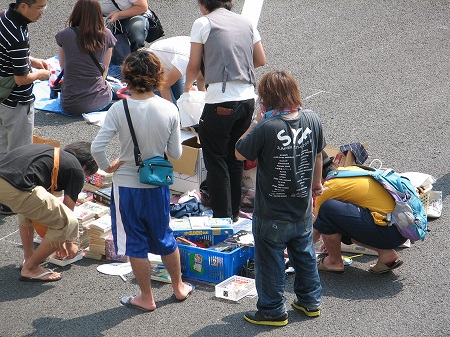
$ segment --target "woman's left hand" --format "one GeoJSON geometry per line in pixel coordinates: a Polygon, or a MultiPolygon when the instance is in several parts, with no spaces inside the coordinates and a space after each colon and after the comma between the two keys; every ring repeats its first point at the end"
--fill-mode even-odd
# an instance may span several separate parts
{"type": "Polygon", "coordinates": [[[113,160],[110,164],[110,165],[106,170],[105,168],[105,172],[109,173],[113,173],[114,172],[121,166],[126,162],[124,161],[119,161],[118,157],[117,159],[113,160]]]}

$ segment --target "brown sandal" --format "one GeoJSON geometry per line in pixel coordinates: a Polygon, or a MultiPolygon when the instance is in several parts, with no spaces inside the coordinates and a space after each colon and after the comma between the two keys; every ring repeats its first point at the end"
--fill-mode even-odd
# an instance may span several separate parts
{"type": "Polygon", "coordinates": [[[321,257],[323,258],[320,258],[317,264],[318,270],[323,271],[329,272],[331,273],[340,274],[344,272],[345,270],[345,268],[339,269],[331,269],[325,266],[323,262],[325,258],[326,257],[321,257]]]}
{"type": "Polygon", "coordinates": [[[386,273],[401,266],[403,263],[403,261],[399,259],[396,259],[396,260],[389,265],[389,266],[378,260],[376,264],[370,266],[369,271],[375,274],[379,274],[386,273]]]}

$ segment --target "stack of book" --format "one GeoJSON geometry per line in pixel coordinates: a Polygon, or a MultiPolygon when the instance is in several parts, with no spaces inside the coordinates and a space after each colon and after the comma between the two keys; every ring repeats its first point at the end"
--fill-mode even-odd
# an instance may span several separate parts
{"type": "Polygon", "coordinates": [[[103,215],[97,219],[87,224],[87,233],[89,237],[89,247],[85,250],[86,254],[85,257],[89,258],[100,259],[105,258],[106,254],[106,241],[107,237],[111,234],[111,219],[110,215],[103,215]]]}
{"type": "Polygon", "coordinates": [[[83,250],[87,248],[89,245],[89,238],[86,225],[80,225],[79,228],[79,235],[78,242],[79,248],[83,250]]]}
{"type": "Polygon", "coordinates": [[[103,188],[96,190],[98,191],[93,192],[93,199],[98,202],[102,203],[109,206],[110,205],[111,197],[111,187],[105,187],[107,188],[103,188]]]}
{"type": "Polygon", "coordinates": [[[89,201],[75,206],[74,211],[77,217],[80,224],[85,224],[93,220],[101,217],[106,214],[109,214],[109,207],[106,206],[99,203],[96,203],[92,201],[89,201]]]}

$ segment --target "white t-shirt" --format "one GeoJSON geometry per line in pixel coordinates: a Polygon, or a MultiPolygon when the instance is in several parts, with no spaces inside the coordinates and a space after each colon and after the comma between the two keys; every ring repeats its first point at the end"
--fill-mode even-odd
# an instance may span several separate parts
{"type": "Polygon", "coordinates": [[[181,75],[185,75],[187,67],[189,61],[190,51],[190,36],[177,36],[170,38],[159,40],[151,44],[148,50],[155,53],[159,58],[165,70],[165,72],[169,72],[174,67],[180,71],[181,75]]]}
{"type": "MultiPolygon", "coordinates": [[[[99,2],[101,6],[103,15],[107,16],[108,15],[112,12],[117,12],[118,10],[111,0],[99,0],[99,2]]],[[[115,0],[121,10],[125,10],[130,8],[132,7],[132,3],[136,2],[138,0],[115,0]]]]}
{"type": "MultiPolygon", "coordinates": [[[[177,107],[170,102],[158,96],[143,100],[127,99],[129,110],[136,136],[143,160],[158,156],[163,157],[166,150],[168,156],[178,160],[182,153],[179,115],[177,107]]],[[[119,160],[126,162],[113,173],[113,183],[117,186],[121,186],[133,188],[154,188],[155,186],[140,183],[138,170],[135,164],[134,147],[122,101],[118,101],[112,105],[108,111],[103,125],[92,143],[91,150],[94,158],[100,168],[104,170],[111,164],[106,153],[106,148],[117,133],[120,144],[120,155],[119,160]]]]}
{"type": "MultiPolygon", "coordinates": [[[[205,102],[210,104],[231,101],[239,101],[256,98],[253,84],[245,83],[241,81],[231,81],[226,84],[225,94],[222,91],[222,83],[212,83],[209,85],[206,93],[205,102]]],[[[196,43],[200,43],[204,45],[209,36],[211,29],[210,20],[205,16],[199,18],[194,22],[191,30],[190,41],[196,43]]],[[[261,41],[261,37],[257,29],[253,25],[253,44],[261,41]]],[[[215,10],[218,11],[224,11],[227,9],[221,8],[215,10]]]]}

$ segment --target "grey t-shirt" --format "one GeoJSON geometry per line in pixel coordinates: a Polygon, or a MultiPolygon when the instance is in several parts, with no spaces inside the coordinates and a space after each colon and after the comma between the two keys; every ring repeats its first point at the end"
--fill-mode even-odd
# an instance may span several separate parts
{"type": "MultiPolygon", "coordinates": [[[[64,50],[64,76],[62,84],[61,105],[64,111],[71,114],[80,114],[99,110],[108,104],[112,99],[112,92],[110,86],[102,76],[99,69],[91,58],[88,53],[81,51],[77,43],[77,36],[75,32],[72,28],[65,28],[57,33],[55,37],[57,44],[64,50]]],[[[114,47],[116,40],[112,33],[106,29],[105,45],[103,49],[94,53],[93,54],[99,62],[104,69],[107,49],[114,47]]]]}
{"type": "Polygon", "coordinates": [[[321,152],[325,145],[325,141],[320,120],[317,114],[309,110],[299,110],[299,116],[293,119],[287,119],[280,116],[265,119],[257,124],[246,137],[236,143],[236,150],[249,160],[258,159],[255,196],[254,214],[262,218],[277,220],[298,221],[312,215],[312,199],[311,190],[316,154],[321,152]]]}

